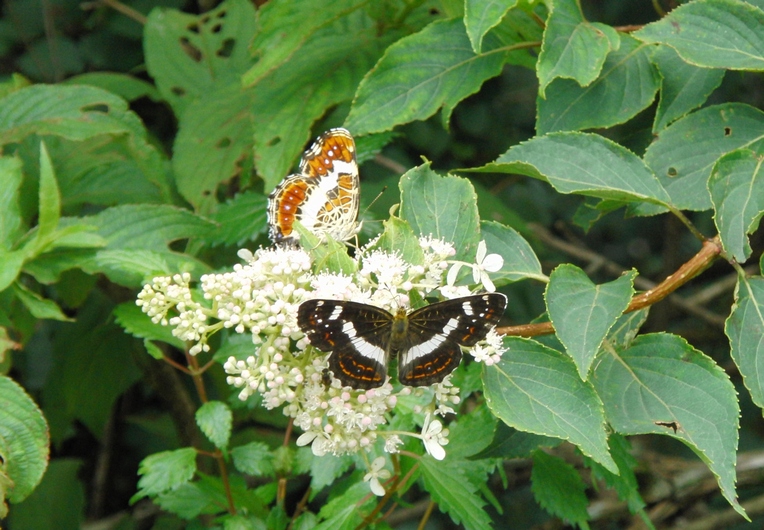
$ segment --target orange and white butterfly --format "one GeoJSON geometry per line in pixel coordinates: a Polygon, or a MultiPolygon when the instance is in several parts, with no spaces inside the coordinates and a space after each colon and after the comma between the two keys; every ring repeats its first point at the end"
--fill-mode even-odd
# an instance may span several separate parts
{"type": "Polygon", "coordinates": [[[321,239],[328,235],[337,240],[344,241],[354,237],[361,225],[356,221],[359,209],[359,175],[354,139],[346,129],[334,128],[323,133],[303,155],[298,172],[285,177],[269,196],[267,213],[271,239],[277,244],[290,243],[300,238],[293,228],[295,219],[321,239]]]}

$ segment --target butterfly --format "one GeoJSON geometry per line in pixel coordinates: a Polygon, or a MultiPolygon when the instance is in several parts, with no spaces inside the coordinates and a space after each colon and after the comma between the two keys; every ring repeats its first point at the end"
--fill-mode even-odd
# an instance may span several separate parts
{"type": "Polygon", "coordinates": [[[296,219],[309,230],[321,238],[327,234],[336,240],[345,241],[354,236],[360,227],[356,220],[359,208],[359,176],[354,139],[346,129],[334,128],[323,133],[303,155],[298,172],[285,177],[269,196],[267,213],[271,239],[277,244],[294,242],[300,237],[292,228],[296,219]]]}
{"type": "Polygon", "coordinates": [[[322,299],[307,300],[298,307],[298,324],[313,346],[324,352],[330,352],[329,368],[344,385],[359,389],[367,389],[381,386],[385,382],[389,358],[398,355],[398,380],[405,386],[424,386],[440,382],[458,366],[462,357],[461,346],[474,346],[499,322],[507,303],[506,295],[498,293],[485,293],[431,304],[409,313],[401,308],[394,315],[378,307],[358,302],[322,299]]]}

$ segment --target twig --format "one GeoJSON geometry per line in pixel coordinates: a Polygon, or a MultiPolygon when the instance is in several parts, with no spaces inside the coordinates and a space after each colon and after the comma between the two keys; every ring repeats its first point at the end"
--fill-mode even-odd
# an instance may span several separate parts
{"type": "Polygon", "coordinates": [[[386,156],[379,154],[374,156],[374,161],[381,166],[391,170],[392,171],[397,174],[402,174],[406,172],[407,168],[403,165],[396,161],[386,156]]]}
{"type": "Polygon", "coordinates": [[[147,17],[138,11],[116,0],[96,0],[92,2],[83,2],[80,7],[84,10],[93,9],[100,4],[111,8],[143,25],[147,24],[147,17]]]}
{"type": "MultiPolygon", "coordinates": [[[[701,250],[674,273],[658,284],[644,292],[634,296],[625,312],[631,312],[651,305],[667,297],[677,289],[708,268],[722,250],[718,236],[704,242],[701,250]]],[[[504,335],[529,337],[554,333],[552,322],[537,323],[517,326],[509,326],[497,328],[497,332],[504,335]]],[[[581,255],[585,252],[587,256],[595,255],[598,260],[602,257],[584,249],[572,249],[573,245],[566,244],[565,248],[569,248],[571,255],[581,255]]],[[[723,318],[706,311],[704,317],[711,322],[723,324],[723,318]]],[[[699,308],[686,303],[686,308],[697,315],[699,308]]],[[[534,226],[534,231],[542,235],[544,230],[534,226]]],[[[615,269],[621,273],[622,269],[615,264],[615,269]]],[[[612,264],[605,263],[606,268],[610,268],[612,264]]],[[[565,242],[556,241],[557,246],[565,242]]]]}

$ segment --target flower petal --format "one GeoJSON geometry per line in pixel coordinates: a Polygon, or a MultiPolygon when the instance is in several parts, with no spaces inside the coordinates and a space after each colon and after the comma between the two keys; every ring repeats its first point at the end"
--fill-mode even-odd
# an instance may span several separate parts
{"type": "Polygon", "coordinates": [[[500,270],[504,264],[504,260],[502,256],[494,253],[487,255],[481,264],[483,269],[490,272],[496,272],[500,270]]]}

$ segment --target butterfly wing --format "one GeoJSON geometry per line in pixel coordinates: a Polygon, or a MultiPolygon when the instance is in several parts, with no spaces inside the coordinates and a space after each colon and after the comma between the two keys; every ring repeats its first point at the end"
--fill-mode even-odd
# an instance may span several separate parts
{"type": "Polygon", "coordinates": [[[353,302],[317,299],[303,302],[298,309],[298,324],[313,345],[321,351],[330,352],[329,365],[334,375],[344,385],[359,389],[366,389],[378,387],[384,383],[387,372],[387,364],[392,316],[386,311],[370,305],[353,302]]]}
{"type": "Polygon", "coordinates": [[[407,343],[401,345],[398,364],[399,379],[402,384],[410,386],[422,386],[440,382],[458,366],[462,357],[460,346],[472,346],[484,338],[488,332],[498,323],[506,307],[507,297],[500,293],[486,293],[446,301],[428,305],[413,312],[408,317],[407,343]]]}
{"type": "Polygon", "coordinates": [[[269,197],[268,216],[271,239],[277,243],[287,242],[297,237],[293,232],[293,224],[296,219],[318,236],[328,233],[337,240],[347,240],[357,232],[358,225],[356,221],[359,208],[359,175],[354,141],[347,129],[335,128],[323,133],[303,155],[300,166],[300,173],[289,175],[274,190],[269,197]]]}

